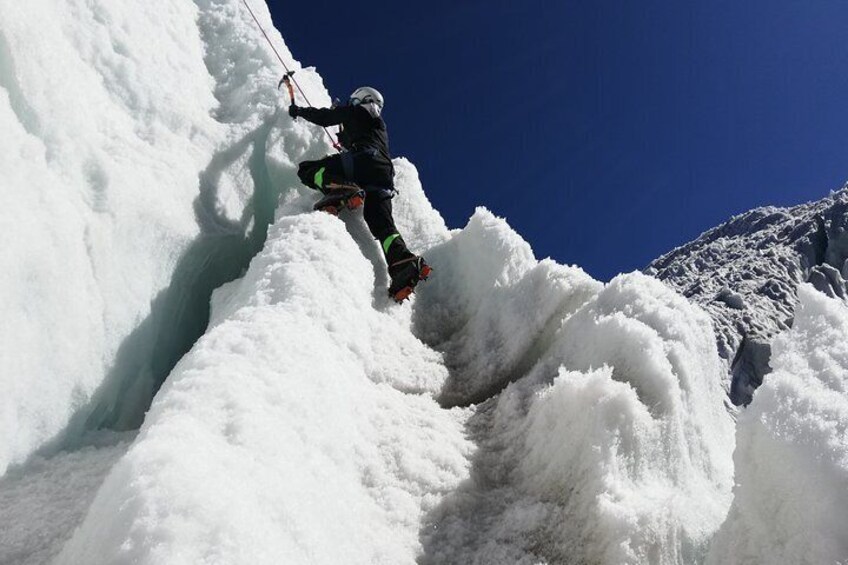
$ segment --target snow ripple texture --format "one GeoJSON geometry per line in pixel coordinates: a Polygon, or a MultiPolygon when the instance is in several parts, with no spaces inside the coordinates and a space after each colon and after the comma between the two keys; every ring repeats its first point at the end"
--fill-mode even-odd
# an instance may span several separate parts
{"type": "Polygon", "coordinates": [[[497,397],[482,405],[470,420],[469,428],[479,445],[470,479],[446,499],[428,520],[424,546],[431,551],[423,563],[695,563],[703,560],[711,536],[723,519],[729,505],[732,474],[733,425],[722,406],[723,393],[719,383],[720,365],[708,316],[656,280],[633,273],[615,279],[560,322],[547,348],[540,353],[532,370],[497,397]]]}

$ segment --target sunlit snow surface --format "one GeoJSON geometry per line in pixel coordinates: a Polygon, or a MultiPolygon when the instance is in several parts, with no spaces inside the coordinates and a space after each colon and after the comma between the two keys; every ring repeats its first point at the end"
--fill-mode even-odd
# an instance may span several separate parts
{"type": "MultiPolygon", "coordinates": [[[[352,216],[344,222],[322,213],[282,216],[244,278],[220,289],[210,330],[177,366],[148,414],[138,440],[106,480],[83,526],[59,559],[71,564],[99,558],[118,563],[199,562],[249,563],[283,561],[317,563],[492,562],[538,561],[669,562],[701,555],[730,503],[732,425],[722,406],[718,358],[707,317],[657,281],[636,274],[619,278],[603,290],[579,270],[531,260],[502,272],[498,283],[465,288],[425,283],[415,305],[395,306],[385,297],[373,298],[374,269],[358,246],[374,243],[350,236],[362,220],[352,216]],[[497,327],[473,322],[480,314],[471,295],[510,300],[528,293],[524,280],[534,280],[538,268],[560,282],[559,322],[534,369],[505,393],[494,408],[445,410],[433,398],[449,376],[441,354],[414,337],[423,304],[456,298],[462,305],[453,314],[467,326],[463,333],[445,324],[443,337],[477,343],[499,338],[497,327]],[[501,476],[505,491],[492,493],[487,476],[501,476]]],[[[526,245],[503,222],[480,209],[467,228],[441,246],[467,235],[486,238],[492,247],[517,245],[510,258],[526,245]]],[[[461,254],[440,254],[436,245],[431,256],[436,274],[462,270],[461,254]]],[[[533,331],[516,318],[515,331],[533,331]]]]}
{"type": "MultiPolygon", "coordinates": [[[[0,4],[0,115],[3,124],[2,189],[12,196],[0,212],[14,238],[2,248],[3,335],[0,467],[28,462],[0,485],[0,498],[15,517],[46,525],[5,531],[0,552],[14,563],[49,558],[75,529],[55,561],[64,564],[457,563],[699,563],[728,551],[742,559],[791,562],[808,543],[773,545],[770,538],[801,523],[831,525],[819,530],[826,558],[843,550],[844,501],[836,495],[820,507],[799,510],[802,495],[818,500],[845,485],[844,358],[842,325],[831,332],[815,323],[824,314],[844,321],[844,307],[812,296],[801,299],[812,314],[777,345],[776,387],[740,425],[734,509],[712,546],[732,501],[735,428],[723,406],[722,367],[707,314],[654,279],[640,274],[622,275],[605,286],[576,268],[536,259],[529,245],[501,219],[479,208],[463,229],[450,231],[427,200],[412,163],[397,158],[395,218],[414,251],[425,254],[435,273],[402,307],[389,301],[382,253],[357,212],[338,218],[310,211],[316,197],[295,178],[296,163],[331,151],[322,130],[288,117],[277,87],[278,65],[249,16],[237,0],[199,0],[171,5],[110,3],[100,0],[39,0],[0,4]],[[177,314],[205,282],[233,280],[214,291],[208,330],[178,363],[158,393],[135,440],[107,475],[88,509],[84,509],[105,470],[124,449],[54,453],[91,422],[129,426],[140,417],[165,357],[179,353],[168,345],[197,320],[177,314]],[[783,512],[770,507],[796,469],[816,477],[783,512]],[[801,432],[773,449],[758,427],[767,414],[801,432]],[[64,507],[42,479],[81,485],[64,507]],[[808,362],[792,348],[807,337],[819,353],[808,362]],[[27,485],[38,485],[44,515],[27,505],[27,485]],[[775,461],[766,472],[757,469],[760,456],[775,461]],[[791,407],[801,397],[805,410],[796,416],[791,407]]],[[[314,105],[331,101],[314,70],[300,69],[296,77],[314,105]]],[[[251,2],[284,58],[298,68],[271,24],[266,5],[251,2]]]]}
{"type": "Polygon", "coordinates": [[[654,279],[635,274],[618,277],[562,323],[546,349],[537,352],[537,366],[471,419],[481,450],[475,454],[472,479],[447,498],[432,518],[426,541],[435,563],[690,563],[702,560],[710,536],[722,521],[731,497],[733,427],[722,407],[719,364],[707,316],[654,279]]]}
{"type": "Polygon", "coordinates": [[[803,564],[848,563],[848,306],[841,300],[828,297],[805,284],[798,291],[800,303],[792,329],[780,335],[773,344],[772,372],[757,392],[749,409],[741,415],[738,425],[738,448],[735,455],[737,487],[731,511],[713,545],[710,564],[794,563],[803,564]]]}

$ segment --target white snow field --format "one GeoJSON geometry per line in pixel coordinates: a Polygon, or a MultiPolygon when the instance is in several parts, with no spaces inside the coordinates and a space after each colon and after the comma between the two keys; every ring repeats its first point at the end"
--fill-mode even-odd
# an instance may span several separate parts
{"type": "MultiPolygon", "coordinates": [[[[358,212],[335,217],[310,211],[316,195],[298,183],[296,163],[332,151],[322,129],[289,118],[276,84],[282,70],[240,0],[122,3],[99,0],[35,0],[25,3],[0,2],[0,185],[4,199],[0,220],[11,236],[0,249],[3,329],[0,363],[0,562],[76,564],[585,564],[677,564],[739,562],[793,563],[808,557],[845,558],[845,306],[803,289],[797,325],[775,343],[775,376],[742,419],[738,432],[724,407],[723,367],[708,315],[656,280],[641,274],[621,275],[605,286],[576,267],[536,259],[529,245],[502,220],[480,207],[462,230],[450,230],[429,203],[411,162],[396,158],[396,224],[414,251],[425,254],[435,273],[404,306],[388,300],[384,260],[358,212]],[[104,447],[89,438],[139,428],[104,447]]],[[[249,1],[313,104],[326,107],[331,99],[317,73],[293,61],[261,0],[249,1]]]]}

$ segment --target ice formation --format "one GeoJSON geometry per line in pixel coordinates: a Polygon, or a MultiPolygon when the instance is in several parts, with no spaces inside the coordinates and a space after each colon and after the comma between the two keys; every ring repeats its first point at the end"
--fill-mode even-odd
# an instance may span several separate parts
{"type": "Polygon", "coordinates": [[[373,308],[374,271],[340,221],[318,212],[285,217],[274,225],[265,248],[253,261],[247,275],[216,295],[216,314],[208,332],[174,370],[148,414],[138,439],[108,477],[82,526],[57,563],[107,562],[114,563],[211,562],[232,563],[410,563],[417,545],[419,513],[463,477],[469,445],[462,432],[460,413],[445,413],[429,394],[447,376],[439,355],[404,329],[404,313],[373,308]]]}
{"type": "MultiPolygon", "coordinates": [[[[175,5],[109,3],[102,0],[35,0],[26,6],[0,3],[0,122],[3,126],[1,221],[13,237],[0,248],[3,328],[0,367],[0,515],[18,523],[0,535],[0,563],[111,563],[702,563],[706,558],[785,561],[820,541],[817,557],[837,556],[845,547],[843,500],[825,489],[845,489],[844,351],[845,306],[808,288],[795,327],[775,343],[775,374],[737,430],[723,406],[722,365],[709,315],[655,279],[634,272],[602,285],[577,268],[539,259],[505,220],[479,208],[463,229],[450,231],[427,199],[412,163],[396,158],[396,221],[414,251],[424,253],[436,271],[411,302],[399,307],[387,299],[382,253],[355,212],[338,218],[310,211],[315,196],[295,178],[296,163],[331,151],[322,130],[289,118],[277,91],[277,62],[239,0],[203,0],[175,5]],[[779,457],[818,479],[773,513],[773,503],[797,475],[758,470],[759,458],[779,457]],[[776,547],[771,540],[801,522],[831,525],[776,547]],[[99,428],[133,429],[139,431],[77,449],[99,428]],[[801,496],[822,502],[821,510],[800,507],[801,496]],[[50,496],[63,497],[52,514],[44,512],[50,496]]],[[[294,62],[261,1],[250,2],[314,105],[330,104],[318,73],[294,62]]],[[[725,282],[714,296],[735,313],[758,307],[748,292],[725,282]]],[[[839,279],[820,264],[817,286],[839,279]]]]}
{"type": "MultiPolygon", "coordinates": [[[[428,563],[690,563],[702,561],[712,534],[720,524],[729,506],[732,475],[733,426],[722,406],[721,369],[708,316],[657,281],[636,273],[616,278],[560,323],[545,349],[535,350],[536,366],[473,416],[469,425],[479,445],[470,481],[451,494],[429,518],[424,545],[433,553],[428,563]]],[[[571,295],[582,291],[574,284],[571,295]]]]}
{"type": "Polygon", "coordinates": [[[841,300],[829,297],[805,284],[798,292],[800,302],[792,329],[781,334],[773,343],[772,365],[774,369],[757,392],[749,409],[741,415],[738,425],[738,446],[735,456],[737,485],[731,511],[713,545],[709,564],[793,563],[802,564],[842,563],[848,555],[848,394],[848,306],[841,300]]]}

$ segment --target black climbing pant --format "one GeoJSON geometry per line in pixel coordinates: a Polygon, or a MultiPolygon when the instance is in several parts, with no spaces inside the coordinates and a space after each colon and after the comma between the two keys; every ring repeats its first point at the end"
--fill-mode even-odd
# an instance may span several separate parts
{"type": "Polygon", "coordinates": [[[386,259],[390,275],[393,274],[393,265],[415,256],[408,249],[394,224],[392,212],[392,197],[371,193],[366,196],[363,214],[365,220],[372,234],[382,246],[386,259]]]}
{"type": "Polygon", "coordinates": [[[298,176],[305,185],[325,193],[328,186],[339,183],[354,182],[366,191],[363,215],[371,233],[380,244],[385,255],[390,275],[394,272],[393,265],[415,256],[407,248],[394,223],[392,212],[393,187],[374,185],[372,179],[378,176],[379,164],[373,164],[374,156],[369,152],[356,152],[332,155],[320,160],[303,162],[299,165],[298,176]]]}

